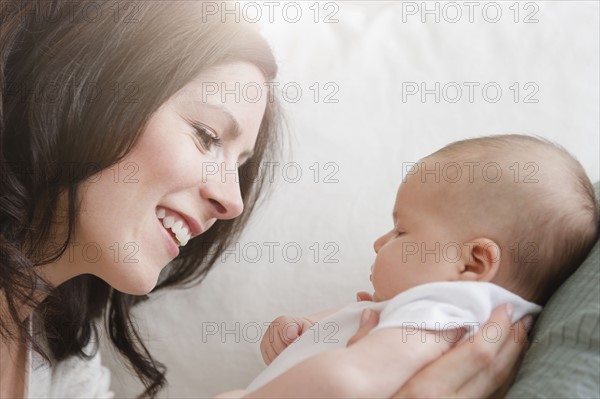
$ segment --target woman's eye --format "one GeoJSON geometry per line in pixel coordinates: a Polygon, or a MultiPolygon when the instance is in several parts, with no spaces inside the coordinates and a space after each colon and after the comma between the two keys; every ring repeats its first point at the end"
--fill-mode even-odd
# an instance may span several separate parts
{"type": "Polygon", "coordinates": [[[202,124],[194,123],[193,126],[200,143],[205,150],[211,150],[215,146],[221,146],[221,140],[214,132],[203,125],[202,124]]]}
{"type": "Polygon", "coordinates": [[[404,232],[399,231],[395,231],[394,233],[394,237],[396,238],[404,234],[404,232]]]}

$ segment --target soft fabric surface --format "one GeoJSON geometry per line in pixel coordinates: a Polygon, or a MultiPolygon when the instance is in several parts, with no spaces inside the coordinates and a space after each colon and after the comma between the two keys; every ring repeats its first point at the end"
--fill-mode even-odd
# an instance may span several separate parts
{"type": "MultiPolygon", "coordinates": [[[[597,398],[600,394],[600,243],[598,241],[587,259],[570,279],[563,284],[548,303],[541,314],[533,332],[532,343],[513,386],[506,397],[511,398],[546,398],[550,397],[573,398],[597,398]]],[[[599,183],[595,183],[596,197],[600,196],[599,183]]]]}
{"type": "MultiPolygon", "coordinates": [[[[474,12],[474,22],[470,24],[465,6],[460,22],[434,21],[431,15],[424,24],[418,15],[404,19],[401,2],[338,2],[337,23],[314,23],[309,1],[304,4],[304,18],[294,25],[276,17],[273,24],[264,23],[264,32],[272,44],[280,64],[280,89],[287,83],[289,100],[297,83],[304,93],[297,102],[284,102],[289,129],[282,135],[286,145],[269,200],[260,207],[231,255],[217,264],[200,287],[159,293],[136,311],[138,323],[154,356],[168,366],[169,387],[161,393],[161,397],[207,397],[225,390],[244,387],[264,368],[258,345],[266,324],[280,314],[306,314],[355,301],[355,291],[370,290],[369,276],[374,240],[392,227],[392,207],[405,162],[413,162],[452,141],[473,136],[511,132],[537,134],[559,142],[579,158],[593,181],[598,180],[599,158],[598,2],[538,1],[537,23],[514,23],[511,2],[500,2],[503,14],[499,23],[486,22],[481,16],[483,4],[474,12]],[[448,90],[438,104],[430,94],[423,103],[418,95],[402,97],[402,89],[423,82],[429,90],[438,82],[448,90]],[[494,104],[483,99],[481,88],[492,81],[502,88],[502,97],[494,104]],[[452,81],[464,88],[462,99],[454,103],[445,100],[453,98],[452,81]],[[522,102],[535,86],[524,87],[530,81],[538,87],[535,104],[522,102]],[[471,103],[468,97],[467,82],[480,83],[471,103]],[[513,82],[520,87],[519,101],[514,102],[513,82]]],[[[113,369],[113,387],[117,397],[131,397],[140,392],[140,386],[105,346],[102,360],[113,369]]],[[[520,9],[519,22],[533,11],[520,9]]],[[[559,378],[575,378],[566,371],[559,378]]]]}

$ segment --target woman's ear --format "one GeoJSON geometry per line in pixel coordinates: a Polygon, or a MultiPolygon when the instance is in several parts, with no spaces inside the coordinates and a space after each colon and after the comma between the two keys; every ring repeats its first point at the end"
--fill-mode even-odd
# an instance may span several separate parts
{"type": "Polygon", "coordinates": [[[484,238],[478,238],[464,244],[466,250],[464,262],[464,268],[461,270],[459,279],[467,281],[491,281],[496,275],[499,269],[501,258],[501,254],[500,247],[497,243],[490,239],[484,238]]]}

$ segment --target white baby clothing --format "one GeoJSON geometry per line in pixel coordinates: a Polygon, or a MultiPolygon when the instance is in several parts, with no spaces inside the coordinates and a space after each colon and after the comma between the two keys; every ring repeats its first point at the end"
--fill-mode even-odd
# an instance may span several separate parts
{"type": "MultiPolygon", "coordinates": [[[[322,352],[345,347],[348,340],[357,332],[362,311],[368,308],[380,312],[380,322],[372,331],[384,328],[404,328],[407,334],[423,330],[442,331],[452,338],[450,331],[465,327],[469,335],[474,334],[489,318],[494,308],[503,304],[510,303],[513,307],[513,323],[528,314],[538,314],[542,308],[495,284],[484,282],[437,282],[418,285],[399,294],[390,300],[379,302],[364,301],[350,304],[332,315],[321,320],[289,346],[261,373],[256,377],[245,390],[252,392],[297,364],[322,352]]],[[[494,329],[489,335],[500,334],[499,329],[494,329]]]]}
{"type": "MultiPolygon", "coordinates": [[[[110,389],[110,371],[102,365],[99,351],[89,360],[73,356],[51,365],[39,354],[28,345],[27,366],[27,372],[25,398],[113,398],[114,394],[110,389]]],[[[41,322],[34,312],[30,317],[30,329],[37,341],[48,355],[47,342],[41,328],[41,322]]],[[[91,353],[94,343],[90,342],[84,350],[87,353],[91,353]]]]}

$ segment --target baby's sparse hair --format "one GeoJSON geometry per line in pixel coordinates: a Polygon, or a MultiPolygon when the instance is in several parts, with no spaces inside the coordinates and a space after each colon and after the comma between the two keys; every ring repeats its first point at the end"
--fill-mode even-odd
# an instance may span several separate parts
{"type": "Polygon", "coordinates": [[[482,137],[454,142],[426,157],[432,160],[483,165],[495,163],[493,177],[487,178],[481,173],[473,173],[472,181],[455,185],[449,200],[461,207],[466,206],[461,212],[453,211],[464,219],[467,212],[475,230],[483,236],[490,236],[501,246],[501,267],[510,267],[512,278],[508,288],[527,299],[539,304],[545,304],[554,291],[572,274],[583,261],[595,243],[599,230],[599,213],[593,187],[581,164],[562,147],[545,139],[531,136],[512,134],[482,137]],[[503,174],[501,179],[497,177],[498,170],[503,174]]]}

